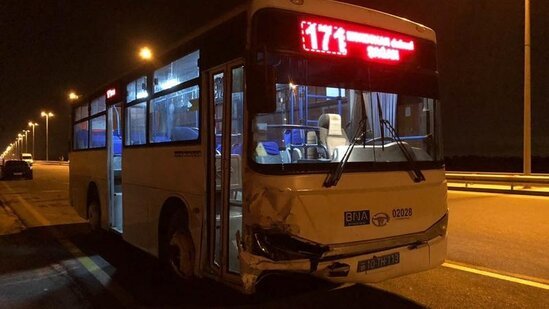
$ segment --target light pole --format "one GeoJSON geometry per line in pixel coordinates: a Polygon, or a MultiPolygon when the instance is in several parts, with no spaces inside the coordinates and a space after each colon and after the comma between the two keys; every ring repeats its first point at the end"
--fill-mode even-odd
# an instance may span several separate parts
{"type": "Polygon", "coordinates": [[[34,159],[35,157],[35,127],[38,126],[38,123],[35,123],[31,121],[29,121],[28,124],[29,127],[32,127],[32,155],[34,159]]]}
{"type": "Polygon", "coordinates": [[[23,135],[19,133],[17,138],[18,148],[18,153],[17,157],[20,158],[21,158],[22,151],[23,137],[25,135],[23,135]]]}
{"type": "Polygon", "coordinates": [[[525,17],[524,60],[524,117],[523,124],[524,122],[523,137],[523,169],[524,175],[531,175],[531,59],[530,48],[531,44],[530,35],[530,0],[525,0],[525,17]]]}
{"type": "Polygon", "coordinates": [[[49,117],[53,117],[54,115],[54,114],[50,112],[46,112],[42,111],[41,114],[42,117],[45,117],[46,123],[46,161],[49,161],[49,146],[48,133],[49,121],[49,117]]]}
{"type": "Polygon", "coordinates": [[[25,152],[28,153],[28,132],[29,134],[30,130],[23,130],[23,131],[25,135],[24,134],[25,142],[25,152]]]}

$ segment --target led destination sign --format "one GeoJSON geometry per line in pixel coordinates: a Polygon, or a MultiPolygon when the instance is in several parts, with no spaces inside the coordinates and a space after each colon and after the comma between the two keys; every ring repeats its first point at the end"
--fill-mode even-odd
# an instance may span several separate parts
{"type": "Polygon", "coordinates": [[[401,35],[354,24],[346,24],[339,22],[316,21],[308,19],[304,19],[300,21],[302,46],[305,51],[310,52],[341,56],[360,57],[370,61],[384,62],[389,63],[397,63],[401,61],[406,57],[414,53],[415,49],[415,44],[413,39],[401,35]]]}

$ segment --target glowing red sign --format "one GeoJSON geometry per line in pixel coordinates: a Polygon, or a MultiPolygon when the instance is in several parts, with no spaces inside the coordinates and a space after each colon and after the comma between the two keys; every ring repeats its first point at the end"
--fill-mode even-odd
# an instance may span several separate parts
{"type": "Polygon", "coordinates": [[[304,50],[310,52],[320,53],[343,56],[354,56],[363,57],[372,61],[395,63],[399,62],[408,55],[414,52],[415,48],[414,40],[400,35],[363,26],[331,22],[306,20],[300,21],[302,45],[304,50]]]}
{"type": "Polygon", "coordinates": [[[106,95],[107,99],[109,99],[115,96],[116,96],[116,88],[112,88],[107,90],[106,95]]]}

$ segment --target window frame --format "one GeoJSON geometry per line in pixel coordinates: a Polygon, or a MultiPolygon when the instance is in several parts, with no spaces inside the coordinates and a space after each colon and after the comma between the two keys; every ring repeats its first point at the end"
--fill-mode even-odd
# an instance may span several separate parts
{"type": "Polygon", "coordinates": [[[144,148],[161,147],[179,145],[197,145],[201,143],[202,137],[202,104],[203,90],[201,86],[202,73],[200,65],[200,60],[202,56],[202,52],[198,47],[166,62],[150,71],[144,75],[140,75],[136,78],[126,83],[124,88],[125,90],[128,84],[144,76],[147,76],[147,85],[148,97],[134,100],[130,102],[125,102],[124,107],[124,125],[123,148],[144,148]],[[167,141],[163,142],[151,142],[150,137],[150,129],[151,102],[155,99],[194,86],[198,86],[198,121],[197,125],[198,129],[198,134],[197,139],[193,140],[167,141]],[[188,80],[173,87],[156,92],[154,92],[154,74],[156,70],[195,52],[199,52],[198,63],[198,77],[188,80]],[[145,102],[146,106],[145,133],[145,143],[134,145],[127,144],[128,123],[126,118],[128,114],[127,109],[133,106],[145,102]]]}
{"type": "Polygon", "coordinates": [[[108,124],[107,126],[108,119],[106,110],[104,111],[96,114],[91,117],[89,117],[88,128],[88,147],[87,149],[91,150],[102,149],[106,149],[107,145],[107,132],[108,124]],[[105,141],[103,146],[96,147],[92,147],[92,122],[93,120],[101,117],[102,116],[106,117],[105,118],[105,119],[104,141],[105,141]]]}
{"type": "Polygon", "coordinates": [[[76,105],[72,108],[71,135],[71,151],[73,152],[86,151],[90,149],[89,146],[89,125],[90,103],[91,102],[86,100],[85,103],[83,103],[76,105]],[[75,130],[75,126],[84,122],[88,122],[87,144],[86,148],[76,148],[75,130]],[[87,116],[85,117],[80,118],[76,121],[76,114],[77,110],[81,109],[83,107],[87,107],[87,116]]]}
{"type": "MultiPolygon", "coordinates": [[[[74,152],[86,151],[90,149],[89,146],[89,137],[90,127],[89,120],[88,118],[84,118],[72,123],[71,130],[72,134],[71,135],[72,144],[71,151],[74,152]],[[76,148],[75,130],[74,131],[75,127],[76,126],[87,121],[87,128],[88,126],[86,137],[87,135],[87,143],[85,148],[76,148]]],[[[95,149],[97,148],[93,148],[91,149],[95,149]]]]}
{"type": "Polygon", "coordinates": [[[124,128],[123,137],[123,147],[142,147],[148,145],[148,138],[147,140],[148,132],[148,122],[149,100],[147,99],[141,99],[139,100],[135,100],[128,104],[124,104],[124,121],[123,130],[124,128]],[[128,144],[127,135],[130,131],[128,126],[130,122],[128,122],[127,118],[130,114],[127,110],[132,107],[145,102],[145,142],[141,144],[128,144]]]}
{"type": "Polygon", "coordinates": [[[95,97],[95,99],[91,100],[87,100],[83,103],[76,105],[72,108],[72,119],[73,119],[71,127],[71,152],[76,152],[94,150],[99,150],[106,149],[107,145],[107,123],[108,119],[107,114],[108,105],[105,101],[105,110],[95,114],[91,116],[91,102],[99,97],[95,97]],[[91,124],[92,120],[100,117],[105,115],[105,145],[100,147],[91,147],[91,124]],[[76,148],[76,140],[74,135],[75,133],[75,126],[83,122],[87,122],[88,129],[87,138],[87,148],[76,148]],[[76,117],[76,110],[85,106],[87,107],[88,116],[75,121],[76,117]]]}
{"type": "Polygon", "coordinates": [[[147,73],[148,74],[141,74],[137,77],[136,78],[132,78],[129,82],[126,82],[124,87],[122,87],[125,92],[124,100],[123,101],[127,104],[125,105],[130,105],[138,103],[149,100],[151,97],[150,91],[151,87],[151,78],[150,80],[151,74],[147,73]],[[137,98],[137,92],[138,94],[137,88],[135,94],[136,98],[130,101],[128,101],[128,85],[132,83],[135,83],[144,78],[146,82],[146,85],[147,97],[137,98]]]}
{"type": "Polygon", "coordinates": [[[200,131],[201,119],[201,107],[200,101],[201,95],[200,82],[199,84],[200,77],[199,77],[183,83],[171,88],[161,91],[155,94],[147,103],[147,144],[152,145],[164,144],[183,143],[195,143],[196,141],[200,141],[201,137],[200,131]],[[151,115],[152,101],[154,100],[185,89],[191,88],[196,86],[198,89],[198,98],[199,102],[198,107],[198,121],[197,125],[198,129],[198,135],[196,139],[192,140],[165,141],[161,142],[152,142],[150,134],[151,132],[151,120],[150,122],[151,115]]]}
{"type": "Polygon", "coordinates": [[[200,65],[199,65],[201,54],[200,49],[196,49],[190,52],[189,52],[182,56],[172,60],[157,68],[152,72],[152,80],[153,84],[152,87],[153,95],[164,92],[164,91],[171,92],[174,88],[178,87],[182,84],[189,82],[200,77],[200,65]],[[197,53],[198,57],[196,67],[198,71],[198,75],[193,78],[184,80],[179,82],[173,86],[165,89],[156,90],[158,79],[156,76],[157,72],[181,60],[194,54],[197,53]]]}
{"type": "Polygon", "coordinates": [[[88,109],[88,118],[92,118],[102,113],[106,113],[107,107],[108,107],[106,95],[104,93],[103,95],[95,97],[95,98],[91,100],[88,104],[89,108],[88,109]],[[93,114],[92,113],[92,109],[93,103],[99,101],[102,97],[102,102],[104,105],[105,109],[100,111],[93,114]]]}

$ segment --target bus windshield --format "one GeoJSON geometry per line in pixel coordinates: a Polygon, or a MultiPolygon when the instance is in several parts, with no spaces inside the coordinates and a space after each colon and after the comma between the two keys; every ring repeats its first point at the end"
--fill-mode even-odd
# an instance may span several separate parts
{"type": "MultiPolygon", "coordinates": [[[[281,165],[318,164],[329,165],[340,161],[354,138],[357,140],[348,162],[354,163],[367,162],[379,164],[402,162],[407,160],[397,142],[401,140],[416,162],[439,162],[442,156],[439,145],[438,126],[438,100],[434,98],[433,91],[426,90],[425,94],[400,92],[398,83],[386,86],[376,78],[400,82],[404,90],[411,86],[413,75],[394,72],[394,79],[385,71],[379,74],[365,66],[352,70],[346,64],[340,65],[329,64],[322,61],[310,61],[287,58],[277,64],[276,103],[276,112],[256,114],[252,122],[253,138],[251,158],[257,163],[263,165],[281,165]],[[392,128],[397,136],[392,135],[392,128]]],[[[306,165],[302,165],[302,169],[310,169],[306,165]]]]}

